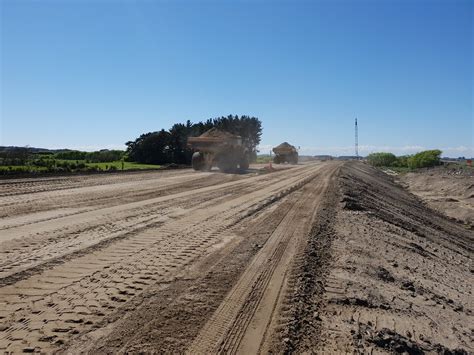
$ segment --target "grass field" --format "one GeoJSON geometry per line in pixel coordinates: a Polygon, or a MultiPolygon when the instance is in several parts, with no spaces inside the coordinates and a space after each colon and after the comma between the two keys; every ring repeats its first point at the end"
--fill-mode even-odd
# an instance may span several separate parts
{"type": "MultiPolygon", "coordinates": [[[[143,170],[158,169],[162,167],[161,165],[146,164],[142,164],[133,162],[123,162],[123,169],[122,166],[122,161],[109,162],[103,163],[85,163],[85,161],[77,160],[79,161],[63,160],[56,160],[56,164],[60,165],[65,163],[70,164],[83,164],[89,168],[94,168],[99,171],[116,170],[143,170]]],[[[31,165],[20,165],[18,166],[0,166],[0,172],[6,171],[4,172],[27,173],[35,173],[48,172],[48,168],[31,165]]],[[[84,169],[77,169],[72,168],[71,171],[84,171],[84,169]]],[[[62,170],[58,170],[59,173],[62,170]]]]}
{"type": "MultiPolygon", "coordinates": [[[[123,170],[136,170],[153,169],[157,169],[161,168],[161,165],[143,164],[132,162],[123,162],[124,165],[123,170]]],[[[122,170],[122,162],[120,161],[115,161],[117,162],[95,163],[86,163],[87,166],[95,166],[99,168],[97,169],[104,170],[108,170],[111,166],[115,166],[118,170],[122,170]]]]}
{"type": "Polygon", "coordinates": [[[46,172],[48,169],[45,167],[41,167],[22,165],[18,165],[20,166],[0,166],[0,172],[3,171],[9,171],[13,170],[18,171],[23,171],[46,172]]]}

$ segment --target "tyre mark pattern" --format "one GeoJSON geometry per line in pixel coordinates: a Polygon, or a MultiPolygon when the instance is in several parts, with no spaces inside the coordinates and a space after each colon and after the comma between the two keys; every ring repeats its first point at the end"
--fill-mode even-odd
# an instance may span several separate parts
{"type": "MultiPolygon", "coordinates": [[[[145,207],[135,203],[131,207],[140,206],[136,209],[121,205],[119,209],[112,208],[113,213],[104,213],[105,208],[99,216],[89,213],[96,223],[91,226],[91,220],[87,219],[81,223],[70,226],[65,225],[53,230],[47,230],[44,234],[36,232],[29,236],[24,236],[2,244],[3,253],[0,258],[1,273],[0,278],[10,277],[15,274],[37,266],[41,264],[102,242],[127,235],[131,235],[133,230],[139,230],[159,222],[164,222],[168,218],[178,218],[176,211],[181,210],[181,214],[192,213],[193,209],[205,207],[220,202],[230,195],[237,193],[241,195],[249,193],[255,189],[255,181],[253,184],[247,181],[240,181],[232,183],[233,188],[219,187],[210,190],[206,188],[204,193],[190,199],[187,193],[179,198],[174,195],[156,200],[154,204],[148,203],[145,207]],[[37,248],[39,244],[43,244],[41,248],[37,248]]],[[[260,183],[267,183],[268,177],[262,177],[260,183]]],[[[281,181],[288,177],[284,176],[274,180],[281,181]]]]}
{"type": "Polygon", "coordinates": [[[269,178],[263,179],[267,184],[251,194],[245,194],[187,215],[178,220],[170,220],[158,229],[150,228],[127,239],[118,241],[102,249],[74,259],[9,286],[0,289],[0,319],[7,328],[0,333],[0,350],[18,352],[32,347],[36,350],[52,351],[79,332],[87,331],[105,315],[111,313],[117,307],[124,304],[150,284],[165,283],[187,265],[206,254],[207,250],[215,244],[220,242],[224,233],[249,209],[257,211],[264,205],[273,201],[269,196],[281,196],[292,191],[294,186],[300,186],[309,181],[320,167],[306,167],[301,171],[283,174],[284,178],[276,182],[269,178]]]}
{"type": "MultiPolygon", "coordinates": [[[[265,292],[270,281],[273,279],[274,287],[282,288],[284,280],[274,280],[272,276],[277,266],[281,266],[281,261],[290,241],[296,242],[304,237],[312,223],[314,212],[319,204],[318,198],[326,187],[327,181],[314,181],[308,185],[312,185],[288,212],[270,238],[251,263],[232,290],[199,334],[187,351],[190,354],[219,353],[238,353],[241,342],[265,292]],[[295,228],[295,219],[299,223],[295,228]]],[[[262,338],[257,343],[252,339],[253,344],[242,353],[248,353],[250,347],[253,352],[257,352],[260,344],[264,341],[265,329],[260,329],[262,338]]],[[[260,325],[266,328],[270,322],[272,314],[270,314],[267,324],[260,325]]],[[[329,175],[334,171],[334,167],[328,174],[329,175]]],[[[272,300],[276,303],[277,299],[272,300]]]]}

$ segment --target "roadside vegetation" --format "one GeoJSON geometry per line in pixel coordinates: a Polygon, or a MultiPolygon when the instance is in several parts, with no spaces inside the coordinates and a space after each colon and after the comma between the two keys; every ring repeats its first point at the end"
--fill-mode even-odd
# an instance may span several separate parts
{"type": "Polygon", "coordinates": [[[128,170],[156,169],[161,167],[160,165],[144,164],[127,161],[125,151],[115,150],[105,150],[90,152],[67,150],[55,152],[49,151],[35,151],[34,149],[18,147],[14,147],[0,151],[0,175],[34,174],[41,173],[65,173],[92,172],[128,170]]]}
{"type": "Polygon", "coordinates": [[[441,151],[436,149],[437,150],[428,150],[417,153],[413,155],[398,156],[398,157],[391,153],[381,152],[371,154],[367,156],[368,163],[376,167],[390,168],[399,171],[407,171],[422,168],[426,168],[441,165],[441,151]]]}

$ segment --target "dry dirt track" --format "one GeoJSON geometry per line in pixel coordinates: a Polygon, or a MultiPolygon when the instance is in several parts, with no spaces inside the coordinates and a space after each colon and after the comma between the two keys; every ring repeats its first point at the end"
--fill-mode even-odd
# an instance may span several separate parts
{"type": "Polygon", "coordinates": [[[0,186],[0,351],[23,352],[66,350],[72,352],[168,351],[196,353],[219,352],[255,352],[270,349],[272,333],[277,329],[276,309],[282,306],[288,271],[300,242],[309,234],[327,190],[334,182],[340,164],[333,162],[301,165],[267,174],[230,175],[215,173],[197,173],[190,170],[98,176],[1,181],[0,186]]]}

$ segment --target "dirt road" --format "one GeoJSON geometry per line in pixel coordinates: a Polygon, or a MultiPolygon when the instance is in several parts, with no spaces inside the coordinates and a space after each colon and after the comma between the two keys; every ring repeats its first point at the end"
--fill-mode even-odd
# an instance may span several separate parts
{"type": "Polygon", "coordinates": [[[273,331],[278,325],[274,312],[284,303],[281,296],[286,285],[288,271],[301,242],[309,234],[328,188],[334,183],[340,163],[315,163],[277,170],[273,173],[233,175],[184,171],[154,172],[81,177],[68,177],[1,181],[0,186],[0,350],[10,352],[48,352],[57,350],[101,352],[166,350],[191,353],[214,351],[237,352],[255,352],[268,345],[273,331]]]}

